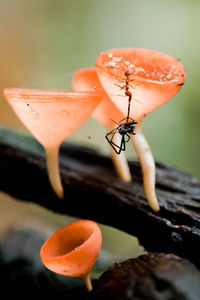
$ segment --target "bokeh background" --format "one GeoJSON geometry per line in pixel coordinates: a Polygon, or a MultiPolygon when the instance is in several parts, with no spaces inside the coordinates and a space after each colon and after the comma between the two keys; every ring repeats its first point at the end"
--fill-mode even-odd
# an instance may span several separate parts
{"type": "MultiPolygon", "coordinates": [[[[200,16],[200,0],[170,0],[166,1],[154,0],[78,0],[74,1],[66,0],[0,0],[0,45],[0,90],[9,87],[52,88],[71,89],[70,83],[73,72],[83,67],[94,66],[96,56],[101,52],[110,48],[127,47],[142,47],[160,51],[171,55],[181,60],[186,69],[187,74],[185,86],[181,90],[170,102],[150,114],[144,121],[144,131],[156,159],[171,163],[181,169],[200,177],[200,141],[199,137],[200,119],[200,16]]],[[[59,226],[71,220],[64,217],[55,216],[33,205],[20,203],[1,193],[0,198],[0,208],[1,231],[18,217],[32,212],[47,216],[59,226]]],[[[108,147],[105,141],[105,129],[92,118],[70,137],[70,141],[87,145],[108,153],[108,147]],[[90,142],[87,137],[91,136],[90,142]]],[[[118,251],[123,255],[135,254],[142,251],[133,238],[118,231],[102,226],[104,242],[104,247],[113,251],[118,251]]],[[[22,131],[27,132],[15,115],[4,98],[1,91],[0,98],[0,124],[22,131]]],[[[127,151],[128,158],[135,159],[135,154],[130,144],[127,151]]]]}

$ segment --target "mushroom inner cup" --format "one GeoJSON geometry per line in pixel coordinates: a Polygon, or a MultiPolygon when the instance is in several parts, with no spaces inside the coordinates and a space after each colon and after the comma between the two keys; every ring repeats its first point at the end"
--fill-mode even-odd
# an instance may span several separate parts
{"type": "Polygon", "coordinates": [[[50,258],[62,256],[69,254],[71,252],[76,250],[76,248],[80,247],[90,238],[93,233],[93,230],[84,230],[84,228],[82,228],[81,232],[79,228],[75,229],[71,232],[64,232],[65,227],[64,229],[59,231],[49,239],[46,243],[46,247],[44,247],[45,254],[47,258],[50,258]],[[48,243],[48,248],[47,246],[48,243]]]}
{"type": "Polygon", "coordinates": [[[130,112],[130,116],[137,121],[142,120],[144,116],[148,114],[171,99],[179,90],[185,78],[185,70],[181,63],[169,55],[147,49],[133,48],[123,48],[119,49],[111,49],[100,54],[97,58],[96,62],[97,72],[102,85],[112,100],[125,117],[127,115],[128,97],[125,97],[125,86],[127,85],[132,95],[132,99],[130,112]],[[125,75],[128,69],[130,75],[125,75]]]}
{"type": "MultiPolygon", "coordinates": [[[[130,90],[132,94],[132,97],[130,111],[130,116],[137,121],[139,121],[143,119],[145,115],[149,114],[152,111],[156,109],[174,96],[180,88],[175,81],[173,82],[165,84],[154,83],[150,81],[148,82],[140,82],[137,80],[135,87],[133,82],[132,86],[135,88],[130,87],[130,90]]],[[[121,91],[119,86],[123,86],[124,83],[122,83],[113,76],[111,76],[105,72],[104,73],[101,69],[98,73],[103,86],[107,92],[110,96],[110,98],[125,117],[127,115],[128,103],[128,97],[126,97],[123,88],[121,91]]]]}
{"type": "Polygon", "coordinates": [[[4,94],[17,115],[28,129],[43,146],[45,148],[50,147],[54,147],[60,144],[89,118],[94,109],[95,109],[101,98],[100,96],[92,92],[88,93],[81,92],[83,93],[64,91],[56,91],[46,90],[46,91],[11,89],[5,89],[4,94]]]}
{"type": "Polygon", "coordinates": [[[124,79],[124,73],[128,68],[133,76],[137,79],[146,81],[150,81],[156,83],[169,83],[174,81],[179,82],[184,78],[185,72],[184,68],[180,62],[175,59],[171,56],[160,52],[147,49],[139,48],[121,48],[115,49],[108,50],[100,54],[97,58],[96,64],[98,69],[105,70],[109,74],[119,79],[120,80],[124,79]]]}

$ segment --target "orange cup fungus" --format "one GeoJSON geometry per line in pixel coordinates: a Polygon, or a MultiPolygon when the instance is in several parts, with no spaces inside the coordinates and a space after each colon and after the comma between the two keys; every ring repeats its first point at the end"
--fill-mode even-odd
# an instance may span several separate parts
{"type": "Polygon", "coordinates": [[[127,162],[124,155],[125,143],[131,139],[134,148],[139,158],[142,169],[145,194],[149,204],[154,211],[159,211],[159,206],[155,191],[155,162],[150,148],[143,134],[141,123],[144,117],[154,110],[168,101],[178,92],[184,83],[185,77],[185,70],[182,64],[171,56],[156,51],[139,48],[122,48],[107,50],[96,57],[96,68],[88,68],[80,70],[73,76],[73,87],[75,91],[60,91],[12,89],[4,89],[4,94],[20,119],[44,147],[46,151],[47,165],[49,178],[53,188],[59,197],[63,198],[63,189],[59,172],[58,161],[58,153],[60,144],[74,131],[93,113],[93,117],[103,124],[109,131],[106,137],[111,146],[111,155],[118,174],[125,181],[130,181],[131,177],[127,162]],[[111,134],[111,140],[107,137],[111,134]]]}
{"type": "Polygon", "coordinates": [[[59,170],[59,162],[58,155],[60,144],[71,134],[77,129],[89,118],[93,111],[100,102],[101,98],[97,93],[91,92],[80,92],[56,90],[42,90],[20,89],[10,88],[12,89],[5,89],[4,94],[8,101],[19,118],[36,139],[42,144],[46,152],[48,175],[52,186],[58,197],[63,198],[63,190],[59,170]]]}
{"type": "Polygon", "coordinates": [[[75,277],[79,277],[84,281],[86,285],[88,290],[91,291],[92,287],[90,276],[90,272],[99,254],[101,247],[102,241],[102,237],[101,232],[99,226],[95,222],[87,220],[83,220],[71,224],[64,227],[54,233],[43,245],[40,252],[41,259],[44,265],[49,269],[54,272],[62,275],[75,277]]]}
{"type": "Polygon", "coordinates": [[[125,74],[128,68],[131,74],[130,89],[133,95],[133,99],[129,115],[137,121],[141,121],[148,114],[171,99],[179,90],[183,84],[185,79],[185,70],[182,64],[171,56],[152,50],[137,48],[120,48],[106,51],[97,56],[96,65],[98,75],[103,87],[112,100],[125,116],[127,115],[127,101],[118,95],[124,96],[124,89],[120,89],[118,85],[123,85],[126,79],[125,74]],[[134,98],[140,100],[134,102],[134,98]]]}
{"type": "MultiPolygon", "coordinates": [[[[106,51],[97,56],[96,63],[96,68],[100,82],[110,98],[127,120],[131,118],[137,122],[136,129],[136,136],[130,135],[131,140],[140,161],[142,169],[145,194],[150,206],[155,211],[159,211],[159,206],[155,191],[155,163],[149,146],[142,132],[141,123],[144,117],[154,110],[168,101],[178,92],[184,83],[185,77],[185,70],[182,64],[171,56],[152,50],[137,48],[121,48],[106,51]]],[[[121,123],[120,119],[114,121],[121,123]]]]}
{"type": "MultiPolygon", "coordinates": [[[[92,116],[104,126],[109,130],[107,131],[113,130],[116,125],[114,120],[119,120],[123,119],[123,115],[113,102],[112,102],[110,98],[103,88],[98,78],[97,72],[95,67],[88,67],[90,68],[79,69],[74,75],[72,81],[72,86],[75,91],[95,91],[101,95],[102,99],[100,103],[94,111],[92,116]]],[[[128,165],[125,156],[123,152],[118,156],[110,146],[111,155],[116,171],[121,179],[125,181],[131,181],[131,177],[128,165]]]]}

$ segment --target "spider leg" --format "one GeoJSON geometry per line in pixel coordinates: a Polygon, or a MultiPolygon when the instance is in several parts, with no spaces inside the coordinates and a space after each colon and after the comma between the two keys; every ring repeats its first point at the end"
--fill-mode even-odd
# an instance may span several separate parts
{"type": "Polygon", "coordinates": [[[129,86],[133,88],[134,90],[135,88],[135,86],[134,86],[129,83],[129,86]]]}
{"type": "Polygon", "coordinates": [[[130,138],[129,134],[126,133],[125,136],[129,138],[126,140],[125,141],[125,137],[124,140],[126,143],[129,142],[130,138]]]}
{"type": "MultiPolygon", "coordinates": [[[[137,83],[134,83],[135,86],[140,86],[142,84],[137,83]]],[[[134,82],[135,80],[136,79],[132,79],[128,82],[134,82]]]]}
{"type": "Polygon", "coordinates": [[[121,86],[117,84],[113,84],[116,86],[121,88],[121,86]]]}
{"type": "Polygon", "coordinates": [[[119,146],[112,142],[108,139],[107,135],[105,136],[108,142],[113,149],[117,154],[120,154],[121,150],[120,150],[119,146]]]}
{"type": "Polygon", "coordinates": [[[114,147],[119,148],[122,146],[120,145],[121,146],[118,145],[114,142],[110,140],[110,144],[114,147]]]}
{"type": "Polygon", "coordinates": [[[120,123],[128,118],[125,118],[127,117],[123,118],[120,122],[120,123]]]}
{"type": "Polygon", "coordinates": [[[133,123],[138,124],[138,122],[134,120],[134,119],[129,117],[128,119],[128,123],[135,122],[133,123]],[[129,122],[129,120],[130,120],[130,121],[129,122]]]}
{"type": "Polygon", "coordinates": [[[105,136],[110,145],[114,150],[117,154],[120,154],[121,150],[121,143],[120,146],[118,145],[114,142],[113,143],[113,139],[115,135],[116,134],[118,129],[120,126],[120,125],[114,129],[105,136]],[[111,135],[111,137],[109,140],[109,136],[111,135]]]}
{"type": "MultiPolygon", "coordinates": [[[[123,124],[129,123],[130,120],[131,121],[133,121],[131,122],[136,121],[130,117],[128,117],[128,121],[128,122],[126,122],[123,124]]],[[[127,117],[123,119],[118,123],[120,123],[120,127],[123,123],[121,123],[126,120],[127,120],[127,117]]]]}
{"type": "Polygon", "coordinates": [[[114,84],[120,88],[120,90],[125,89],[126,85],[121,86],[117,84],[114,84]]]}
{"type": "Polygon", "coordinates": [[[125,149],[125,145],[124,136],[122,136],[120,146],[117,146],[118,150],[118,151],[115,149],[114,149],[117,154],[120,154],[122,150],[123,152],[125,149]]]}
{"type": "Polygon", "coordinates": [[[125,90],[126,85],[125,85],[121,87],[121,91],[123,88],[125,90]]]}
{"type": "MultiPolygon", "coordinates": [[[[126,118],[124,118],[119,122],[121,126],[121,123],[125,120],[127,120],[127,116],[126,118]]],[[[131,119],[131,118],[130,117],[130,119],[131,119]]]]}
{"type": "Polygon", "coordinates": [[[106,134],[106,136],[108,136],[112,134],[115,134],[117,130],[118,130],[121,125],[120,125],[114,121],[112,120],[114,123],[118,125],[118,126],[106,134]]]}
{"type": "Polygon", "coordinates": [[[135,121],[133,118],[129,117],[128,120],[135,121]]]}
{"type": "Polygon", "coordinates": [[[122,150],[119,152],[124,151],[125,151],[126,147],[125,146],[126,140],[125,142],[124,134],[121,141],[120,149],[122,150]]]}
{"type": "Polygon", "coordinates": [[[116,84],[114,85],[120,88],[120,90],[124,89],[125,85],[123,86],[117,85],[119,84],[116,84]]]}

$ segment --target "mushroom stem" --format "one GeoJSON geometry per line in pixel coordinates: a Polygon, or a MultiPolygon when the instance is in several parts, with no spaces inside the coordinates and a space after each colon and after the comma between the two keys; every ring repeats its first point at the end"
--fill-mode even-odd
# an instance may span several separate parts
{"type": "MultiPolygon", "coordinates": [[[[116,172],[121,180],[125,181],[126,182],[130,182],[132,178],[131,179],[131,175],[129,167],[125,156],[125,152],[121,152],[120,154],[117,154],[111,146],[110,148],[110,152],[111,158],[113,162],[116,172]]],[[[113,138],[113,143],[114,141],[117,145],[118,143],[118,142],[121,137],[116,133],[113,138]]],[[[113,128],[109,130],[111,131],[113,128]]]]}
{"type": "Polygon", "coordinates": [[[131,136],[131,141],[140,161],[142,169],[143,179],[144,188],[147,200],[151,208],[157,213],[160,209],[155,190],[155,182],[156,172],[154,159],[149,145],[148,144],[146,139],[143,134],[142,129],[141,122],[136,125],[136,136],[131,136]]]}
{"type": "Polygon", "coordinates": [[[89,292],[93,290],[91,289],[93,289],[91,280],[90,273],[89,273],[81,277],[81,278],[84,282],[87,288],[87,289],[89,292]]]}
{"type": "Polygon", "coordinates": [[[59,198],[63,198],[64,192],[61,180],[59,169],[59,146],[57,146],[53,147],[44,149],[46,150],[46,158],[47,168],[49,180],[53,189],[59,198]]]}

